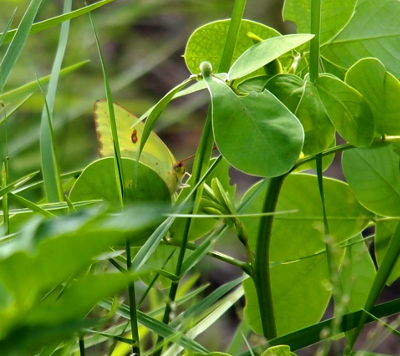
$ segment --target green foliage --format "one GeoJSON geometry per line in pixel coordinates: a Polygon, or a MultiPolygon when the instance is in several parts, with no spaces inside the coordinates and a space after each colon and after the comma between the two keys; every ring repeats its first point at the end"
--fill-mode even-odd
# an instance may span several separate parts
{"type": "MultiPolygon", "coordinates": [[[[209,61],[213,67],[218,70],[228,30],[230,22],[230,20],[223,20],[221,21],[213,22],[205,25],[199,28],[192,34],[187,43],[184,56],[185,62],[188,68],[191,73],[198,73],[200,64],[204,61],[209,61]]],[[[265,25],[244,19],[241,23],[232,60],[234,60],[254,45],[252,41],[248,36],[248,33],[252,33],[263,39],[279,36],[279,32],[265,25]]]]}
{"type": "MultiPolygon", "coordinates": [[[[400,275],[400,77],[397,21],[399,1],[339,1],[286,0],[283,12],[285,18],[297,24],[297,34],[282,35],[264,24],[243,18],[245,0],[235,0],[230,19],[203,23],[188,37],[181,67],[185,63],[190,73],[185,80],[156,94],[162,99],[140,100],[141,120],[147,119],[144,125],[134,126],[136,117],[112,101],[119,101],[114,88],[126,88],[132,79],[144,74],[148,67],[154,67],[169,53],[172,42],[163,47],[144,38],[133,54],[127,49],[130,62],[141,63],[140,75],[130,69],[120,74],[109,44],[121,36],[108,30],[118,22],[119,30],[157,10],[166,15],[173,10],[165,3],[109,4],[111,0],[100,1],[72,11],[71,1],[65,0],[63,14],[50,14],[54,10],[52,2],[30,1],[24,14],[17,12],[4,20],[4,33],[0,36],[1,51],[5,48],[0,66],[0,97],[3,107],[0,122],[1,173],[0,200],[3,208],[0,243],[0,350],[2,355],[83,355],[92,349],[100,355],[237,355],[294,356],[294,351],[321,341],[321,355],[327,355],[333,342],[346,335],[344,355],[358,354],[352,351],[364,324],[400,312],[400,299],[374,306],[384,286],[394,283],[400,275]],[[160,116],[172,118],[180,109],[193,132],[190,108],[195,93],[207,88],[210,106],[197,144],[197,150],[189,177],[185,179],[185,162],[176,160],[168,147],[152,130],[169,124],[160,116]],[[102,159],[87,158],[80,150],[79,139],[92,148],[96,146],[93,139],[81,139],[82,126],[75,127],[70,146],[76,146],[74,155],[66,152],[83,169],[65,174],[60,158],[61,139],[66,131],[58,117],[65,115],[82,118],[80,105],[92,106],[92,95],[108,100],[97,102],[94,114],[102,159]],[[24,74],[32,68],[23,64],[37,61],[36,53],[25,51],[35,32],[52,29],[50,48],[57,51],[42,63],[47,74],[33,81],[24,74]],[[99,78],[102,71],[106,95],[91,83],[81,99],[63,104],[62,82],[81,79],[76,72],[84,64],[99,78]],[[92,31],[100,55],[100,68],[88,62],[79,49],[69,57],[68,36],[74,38],[74,25],[69,20],[78,21],[79,35],[92,31]],[[212,343],[226,338],[219,325],[225,313],[235,306],[241,321],[230,345],[212,343]],[[260,180],[244,192],[231,183],[231,167],[260,180]],[[338,152],[346,182],[322,176],[338,152]],[[227,275],[213,291],[205,292],[208,285],[204,272],[227,275]],[[239,269],[241,276],[229,281],[229,273],[214,273],[216,262],[239,269]],[[83,15],[106,5],[102,17],[90,16],[91,30],[83,15]],[[320,322],[333,300],[333,318],[320,322]],[[155,59],[141,58],[146,50],[155,53],[155,59]],[[26,129],[19,120],[37,120],[26,129]],[[266,338],[266,343],[253,342],[256,334],[266,338]],[[16,30],[10,30],[14,17],[20,22],[16,30]],[[24,109],[35,107],[35,114],[24,114],[24,109]],[[219,157],[211,158],[214,147],[218,149],[219,157]],[[336,146],[337,136],[346,143],[336,146]],[[244,308],[237,302],[244,297],[244,308]],[[314,167],[316,174],[304,170],[314,167]]],[[[185,4],[196,8],[209,4],[185,4]]],[[[137,95],[151,90],[133,90],[137,95]]]]}

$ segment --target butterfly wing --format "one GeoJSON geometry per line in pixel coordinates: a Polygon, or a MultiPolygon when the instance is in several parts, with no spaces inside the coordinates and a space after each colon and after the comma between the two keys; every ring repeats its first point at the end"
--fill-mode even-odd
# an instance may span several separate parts
{"type": "MultiPolygon", "coordinates": [[[[172,195],[175,192],[184,174],[184,170],[181,165],[175,165],[176,161],[171,152],[161,139],[157,136],[155,132],[152,132],[147,141],[141,154],[140,162],[147,165],[160,175],[166,183],[172,195]]],[[[123,157],[129,157],[136,160],[144,126],[143,122],[138,122],[137,117],[118,104],[114,104],[114,109],[121,155],[123,157]]],[[[114,150],[111,130],[110,125],[110,118],[107,101],[96,101],[94,108],[94,115],[99,146],[99,152],[101,157],[111,156],[114,155],[114,150]]]]}

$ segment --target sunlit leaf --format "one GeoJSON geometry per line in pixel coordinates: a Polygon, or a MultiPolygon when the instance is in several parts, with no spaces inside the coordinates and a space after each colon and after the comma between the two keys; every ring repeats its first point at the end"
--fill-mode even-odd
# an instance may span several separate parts
{"type": "Polygon", "coordinates": [[[297,34],[293,35],[289,35],[270,38],[256,44],[244,52],[232,65],[228,73],[228,79],[232,80],[243,77],[246,75],[251,73],[269,63],[275,59],[295,48],[312,39],[314,35],[306,34],[297,34]]]}
{"type": "MultiPolygon", "coordinates": [[[[340,31],[347,23],[353,14],[354,9],[357,2],[356,0],[345,0],[339,2],[335,0],[322,0],[321,15],[321,43],[325,43],[340,31]]],[[[310,33],[311,29],[311,6],[312,0],[286,0],[284,4],[283,15],[285,21],[289,20],[296,24],[298,33],[310,33]]]]}
{"type": "MultiPolygon", "coordinates": [[[[215,70],[218,70],[229,26],[230,20],[222,20],[209,23],[199,28],[192,34],[187,43],[184,55],[186,65],[191,73],[199,73],[199,67],[201,62],[206,61],[210,62],[215,70]]],[[[263,39],[280,36],[279,32],[269,27],[259,23],[247,20],[242,20],[241,26],[239,30],[238,39],[233,56],[233,61],[254,44],[246,33],[250,32],[263,39]]]]}

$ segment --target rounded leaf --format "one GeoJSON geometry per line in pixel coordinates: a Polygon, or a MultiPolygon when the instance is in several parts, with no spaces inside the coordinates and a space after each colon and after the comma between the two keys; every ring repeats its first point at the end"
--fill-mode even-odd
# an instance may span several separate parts
{"type": "MultiPolygon", "coordinates": [[[[230,22],[230,20],[222,20],[209,23],[195,30],[188,40],[184,54],[184,58],[186,65],[191,73],[195,74],[199,72],[199,67],[201,62],[206,61],[210,62],[215,71],[218,71],[219,66],[222,54],[225,44],[230,22]]],[[[240,27],[232,61],[236,60],[239,56],[254,44],[247,34],[249,32],[254,34],[263,39],[280,36],[280,33],[269,27],[259,23],[247,20],[242,20],[240,27]]]]}
{"type": "Polygon", "coordinates": [[[400,217],[400,174],[399,170],[400,162],[400,157],[394,152],[391,144],[366,148],[357,148],[344,152],[342,158],[342,166],[345,177],[361,204],[362,204],[368,209],[379,215],[400,217]]]}
{"type": "Polygon", "coordinates": [[[205,77],[212,99],[212,117],[214,137],[219,150],[229,163],[236,168],[249,174],[267,177],[271,177],[285,174],[291,169],[298,158],[302,149],[304,137],[303,128],[298,120],[276,97],[266,90],[260,93],[253,92],[245,96],[238,96],[222,80],[212,77],[205,77]]]}
{"type": "MultiPolygon", "coordinates": [[[[107,157],[95,161],[85,168],[71,189],[70,196],[71,201],[79,201],[101,199],[110,202],[118,202],[118,193],[114,168],[114,157],[107,157]]],[[[135,184],[135,178],[136,161],[132,159],[123,158],[124,187],[125,199],[126,202],[150,201],[169,202],[171,198],[167,186],[161,177],[149,167],[141,163],[138,164],[137,179],[137,184],[135,184]]]]}
{"type": "Polygon", "coordinates": [[[370,107],[359,92],[339,79],[328,75],[322,75],[317,79],[316,86],[326,111],[329,117],[333,123],[336,129],[342,137],[350,143],[356,146],[369,146],[373,141],[375,129],[374,122],[374,117],[370,107]]]}

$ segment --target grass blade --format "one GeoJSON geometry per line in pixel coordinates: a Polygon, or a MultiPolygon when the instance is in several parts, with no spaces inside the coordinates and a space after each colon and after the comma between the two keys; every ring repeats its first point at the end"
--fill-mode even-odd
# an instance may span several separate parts
{"type": "MultiPolygon", "coordinates": [[[[67,44],[69,29],[69,20],[61,24],[61,27],[59,43],[51,74],[48,91],[46,97],[46,101],[45,106],[42,112],[40,136],[40,148],[42,168],[45,192],[49,202],[55,202],[63,200],[62,186],[58,166],[57,154],[54,142],[54,137],[52,125],[52,116],[57,88],[61,67],[67,44]]],[[[72,7],[72,0],[65,0],[64,7],[64,12],[70,11],[72,7]]]]}
{"type": "Polygon", "coordinates": [[[5,54],[0,66],[0,94],[3,90],[4,86],[13,67],[18,58],[22,51],[24,45],[28,37],[35,17],[42,0],[32,0],[29,5],[27,10],[24,15],[12,41],[5,54]]]}
{"type": "MultiPolygon", "coordinates": [[[[28,34],[32,34],[43,31],[50,28],[55,26],[65,21],[75,18],[92,11],[109,3],[115,0],[102,0],[90,5],[81,8],[61,15],[56,17],[33,24],[28,34]]],[[[4,43],[10,42],[16,35],[17,30],[12,30],[7,32],[7,30],[0,34],[4,37],[4,43]]]]}

